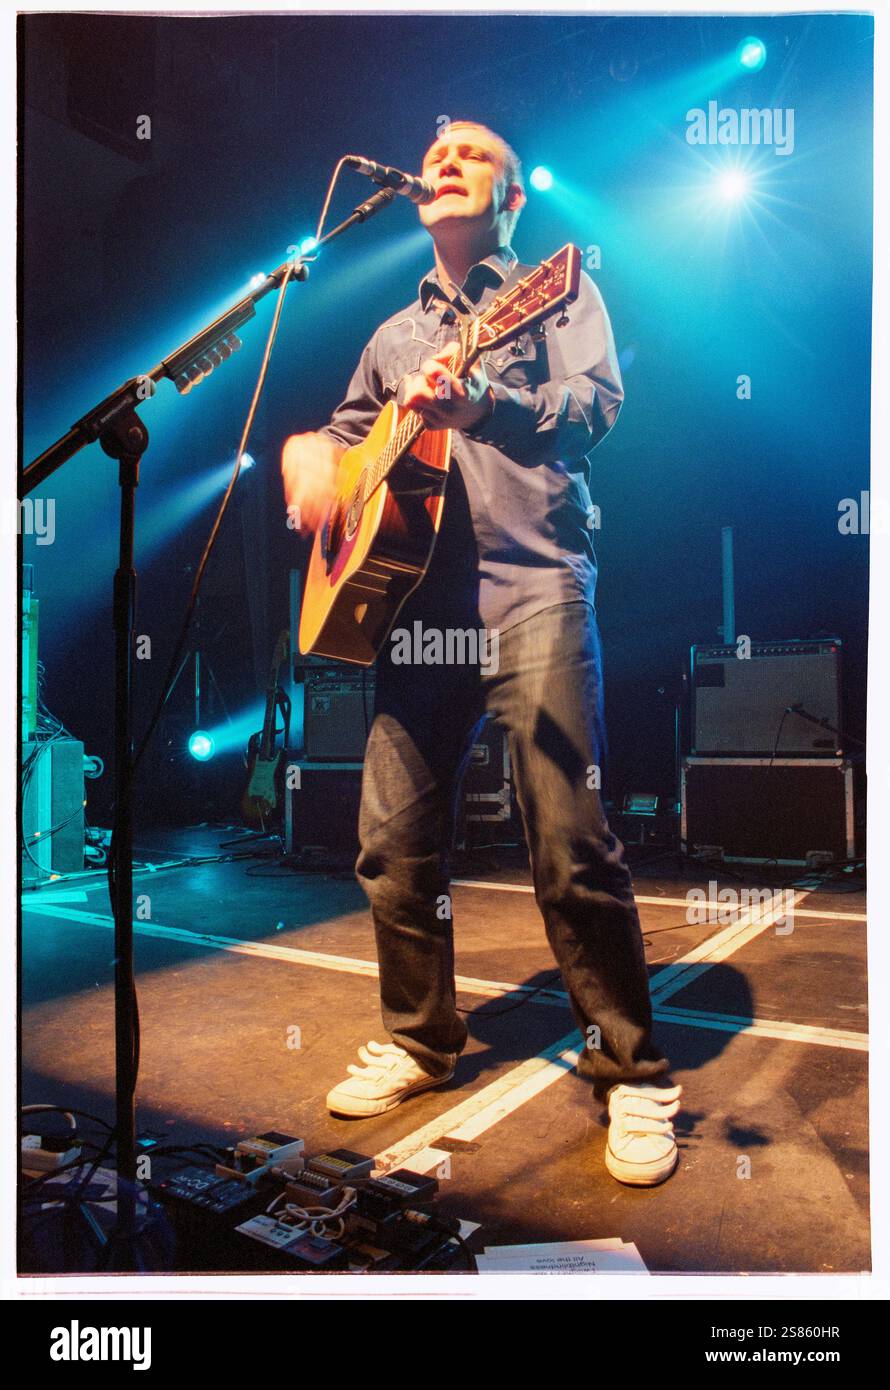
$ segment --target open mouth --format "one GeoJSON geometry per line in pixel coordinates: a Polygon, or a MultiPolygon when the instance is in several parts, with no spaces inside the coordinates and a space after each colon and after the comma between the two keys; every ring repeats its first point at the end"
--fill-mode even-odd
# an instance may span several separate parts
{"type": "Polygon", "coordinates": [[[455,194],[461,196],[467,196],[466,190],[458,185],[454,184],[445,184],[439,188],[436,194],[436,200],[448,194],[455,194]]]}

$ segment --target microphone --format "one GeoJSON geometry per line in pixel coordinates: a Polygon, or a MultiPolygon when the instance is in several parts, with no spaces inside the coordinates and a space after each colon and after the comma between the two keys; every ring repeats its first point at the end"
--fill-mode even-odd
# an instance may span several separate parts
{"type": "Polygon", "coordinates": [[[425,204],[435,200],[435,191],[431,184],[419,177],[411,175],[391,166],[385,166],[358,156],[348,155],[344,162],[383,187],[391,188],[397,193],[407,197],[416,204],[425,204]]]}

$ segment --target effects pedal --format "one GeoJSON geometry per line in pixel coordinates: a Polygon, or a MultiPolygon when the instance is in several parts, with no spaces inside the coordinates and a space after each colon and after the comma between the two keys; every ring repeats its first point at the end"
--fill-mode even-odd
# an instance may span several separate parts
{"type": "Polygon", "coordinates": [[[236,1235],[244,1238],[243,1244],[246,1252],[248,1240],[263,1248],[244,1255],[246,1259],[258,1260],[263,1267],[268,1267],[270,1255],[277,1266],[307,1271],[322,1272],[347,1268],[348,1262],[347,1250],[323,1237],[300,1231],[268,1214],[262,1214],[236,1227],[236,1235]]]}

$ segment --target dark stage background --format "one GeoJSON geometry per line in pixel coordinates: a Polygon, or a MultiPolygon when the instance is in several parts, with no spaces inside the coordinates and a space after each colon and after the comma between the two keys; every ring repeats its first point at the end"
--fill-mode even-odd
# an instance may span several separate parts
{"type": "MultiPolygon", "coordinates": [[[[848,729],[864,734],[868,537],[839,534],[838,503],[868,488],[871,222],[871,19],[854,16],[696,18],[301,16],[202,18],[32,15],[20,20],[23,83],[20,113],[24,458],[32,458],[121,380],[147,368],[244,291],[252,275],[283,262],[291,245],[312,231],[335,159],[350,151],[415,170],[441,116],[477,118],[505,135],[530,169],[542,163],[556,176],[550,192],[530,192],[515,242],[520,257],[534,262],[569,240],[602,250],[597,279],[611,315],[628,394],[618,426],[594,455],[593,500],[601,508],[599,614],[605,644],[611,797],[631,787],[671,791],[674,694],[692,642],[718,639],[721,526],[736,531],[737,630],[758,639],[837,633],[846,641],[848,729]],[[794,152],[687,144],[686,111],[712,100],[729,107],[794,108],[794,152]],[[760,72],[743,73],[732,54],[752,27],[769,52],[760,72]],[[743,164],[753,180],[749,196],[733,203],[714,193],[720,175],[743,164]],[[738,400],[736,378],[751,375],[751,400],[738,400]],[[136,139],[138,116],[151,116],[151,140],[136,139]]],[[[251,450],[258,466],[242,478],[206,580],[201,635],[227,706],[245,737],[251,730],[275,636],[287,619],[287,571],[306,551],[285,527],[278,469],[283,437],[327,420],[374,325],[411,299],[431,256],[411,205],[398,204],[324,253],[306,286],[292,285],[251,450]]],[[[273,304],[269,297],[244,333],[244,350],[184,399],[166,381],[142,413],[152,435],[138,496],[139,632],[151,636],[152,657],[138,664],[140,728],[162,680],[196,561],[222,492],[256,375],[273,304]]],[[[116,467],[93,445],[42,488],[57,506],[53,545],[25,537],[25,558],[36,566],[47,704],[92,751],[110,758],[112,641],[109,599],[117,536],[116,467]]],[[[183,688],[141,779],[139,820],[207,818],[212,784],[218,814],[235,814],[241,786],[235,766],[199,767],[183,752],[191,715],[183,688]]],[[[347,172],[331,212],[337,221],[371,190],[347,172]]],[[[90,785],[90,821],[108,821],[109,775],[90,785]]]]}

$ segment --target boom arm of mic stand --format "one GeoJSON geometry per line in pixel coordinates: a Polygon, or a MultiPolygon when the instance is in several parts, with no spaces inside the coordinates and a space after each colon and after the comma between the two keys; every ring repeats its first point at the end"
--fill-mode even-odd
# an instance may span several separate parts
{"type": "MultiPolygon", "coordinates": [[[[27,495],[79,450],[97,439],[123,414],[139,406],[155,392],[155,383],[165,376],[176,382],[203,357],[233,335],[236,329],[255,315],[255,303],[278,285],[285,272],[297,279],[305,279],[309,273],[302,262],[287,261],[268,277],[261,285],[146,373],[126,381],[73,425],[69,431],[24,469],[22,479],[22,496],[27,495]]],[[[219,359],[230,354],[233,344],[219,359]]],[[[208,360],[208,367],[212,370],[213,362],[208,360]]]]}
{"type": "MultiPolygon", "coordinates": [[[[154,393],[156,383],[164,377],[171,379],[182,393],[190,388],[194,376],[210,370],[241,343],[234,336],[236,329],[255,315],[257,302],[280,285],[284,275],[302,281],[308,277],[308,268],[302,260],[290,259],[279,266],[254,290],[146,373],[128,380],[80,419],[61,437],[23,470],[20,493],[22,498],[36,488],[79,450],[98,439],[121,415],[136,408],[154,393]],[[207,354],[218,353],[217,363],[207,354]]],[[[319,247],[331,241],[357,222],[363,222],[394,201],[395,191],[386,187],[356,208],[350,217],[321,239],[319,247]]]]}

